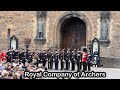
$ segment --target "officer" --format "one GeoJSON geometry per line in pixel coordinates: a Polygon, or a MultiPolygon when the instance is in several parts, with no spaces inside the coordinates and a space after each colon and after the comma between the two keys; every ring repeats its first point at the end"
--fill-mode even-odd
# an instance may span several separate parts
{"type": "Polygon", "coordinates": [[[79,73],[80,69],[80,51],[78,49],[77,54],[77,60],[76,58],[77,66],[77,70],[79,73]]]}
{"type": "Polygon", "coordinates": [[[6,54],[7,62],[11,62],[10,54],[10,50],[9,48],[6,54]]]}
{"type": "Polygon", "coordinates": [[[24,49],[23,48],[21,53],[22,61],[22,62],[25,67],[26,57],[26,53],[24,49]]]}
{"type": "Polygon", "coordinates": [[[37,48],[35,52],[36,53],[37,59],[37,67],[38,67],[40,59],[39,56],[39,50],[37,48]]]}
{"type": "Polygon", "coordinates": [[[20,59],[20,48],[17,49],[18,55],[18,62],[20,59]]]}
{"type": "Polygon", "coordinates": [[[16,49],[14,53],[14,56],[15,60],[18,60],[18,55],[19,57],[18,52],[18,50],[16,49]]]}
{"type": "Polygon", "coordinates": [[[29,60],[30,54],[30,50],[27,50],[26,54],[26,58],[28,61],[28,63],[30,63],[29,60]]]}
{"type": "Polygon", "coordinates": [[[38,55],[39,59],[39,63],[42,63],[42,53],[43,55],[42,50],[39,50],[39,54],[38,55]]]}
{"type": "Polygon", "coordinates": [[[58,70],[58,61],[59,63],[58,58],[59,60],[58,50],[56,49],[54,53],[54,58],[55,66],[55,70],[58,70]]]}
{"type": "Polygon", "coordinates": [[[12,62],[13,61],[13,57],[14,53],[13,54],[13,49],[10,49],[10,61],[12,62]]]}
{"type": "Polygon", "coordinates": [[[48,69],[50,69],[50,60],[52,56],[51,50],[48,50],[47,59],[48,57],[48,69]]]}
{"type": "Polygon", "coordinates": [[[28,61],[28,63],[31,63],[32,61],[32,54],[31,50],[28,50],[27,56],[26,57],[28,61]]]}
{"type": "Polygon", "coordinates": [[[73,50],[71,56],[71,66],[72,64],[71,68],[72,66],[71,70],[74,71],[75,69],[75,65],[76,55],[75,50],[73,50]]]}
{"type": "Polygon", "coordinates": [[[82,56],[83,52],[84,51],[80,50],[80,61],[79,65],[80,63],[79,67],[80,65],[80,70],[82,70],[82,56]]]}
{"type": "Polygon", "coordinates": [[[71,59],[71,49],[68,49],[69,54],[69,58],[68,67],[68,71],[70,69],[71,59]]]}
{"type": "Polygon", "coordinates": [[[50,62],[50,69],[54,68],[53,67],[53,62],[54,56],[52,51],[51,50],[50,62]]]}
{"type": "Polygon", "coordinates": [[[61,64],[61,70],[65,69],[64,68],[64,50],[63,48],[60,52],[60,56],[59,54],[60,57],[59,57],[61,64]]]}
{"type": "Polygon", "coordinates": [[[43,50],[42,56],[43,60],[42,58],[43,62],[43,66],[45,67],[46,66],[47,58],[47,54],[45,50],[43,50]]]}
{"type": "Polygon", "coordinates": [[[38,67],[38,56],[36,52],[33,52],[32,61],[33,64],[37,67],[38,67]]]}
{"type": "Polygon", "coordinates": [[[16,57],[15,56],[15,50],[12,50],[12,59],[14,62],[16,57]]]}
{"type": "Polygon", "coordinates": [[[88,56],[87,49],[85,48],[83,48],[82,58],[83,70],[84,71],[88,70],[87,69],[87,62],[88,56]]]}
{"type": "Polygon", "coordinates": [[[88,53],[88,58],[87,63],[88,71],[92,70],[91,69],[90,67],[91,67],[92,56],[89,50],[88,53]]]}
{"type": "Polygon", "coordinates": [[[70,54],[69,50],[67,50],[66,57],[65,62],[66,60],[66,70],[69,70],[69,66],[70,54]]]}
{"type": "Polygon", "coordinates": [[[22,52],[20,48],[19,51],[19,62],[22,62],[22,52]]]}
{"type": "Polygon", "coordinates": [[[81,71],[82,65],[82,51],[81,53],[80,49],[78,49],[77,54],[77,60],[76,58],[77,62],[77,71],[81,71]]]}

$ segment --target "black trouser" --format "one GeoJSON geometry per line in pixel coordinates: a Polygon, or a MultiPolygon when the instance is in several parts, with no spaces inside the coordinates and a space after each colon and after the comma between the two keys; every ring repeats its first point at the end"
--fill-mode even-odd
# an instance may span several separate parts
{"type": "Polygon", "coordinates": [[[54,68],[53,67],[53,60],[50,60],[50,69],[54,68]]]}
{"type": "Polygon", "coordinates": [[[50,59],[48,59],[48,69],[50,69],[50,59]]]}
{"type": "Polygon", "coordinates": [[[80,71],[80,63],[78,59],[77,64],[77,70],[80,71]]]}
{"type": "Polygon", "coordinates": [[[86,71],[87,69],[87,63],[85,62],[83,62],[83,71],[86,71]]]}
{"type": "Polygon", "coordinates": [[[58,61],[55,61],[55,69],[58,70],[58,61]]]}
{"type": "Polygon", "coordinates": [[[68,61],[68,71],[70,68],[70,61],[68,61]]]}
{"type": "Polygon", "coordinates": [[[77,69],[79,72],[82,68],[82,62],[78,60],[77,63],[77,69]]]}
{"type": "Polygon", "coordinates": [[[64,62],[65,61],[61,60],[61,70],[65,69],[64,68],[64,62]]]}
{"type": "Polygon", "coordinates": [[[7,62],[11,62],[11,58],[7,58],[7,62]]]}
{"type": "Polygon", "coordinates": [[[80,71],[82,68],[82,62],[79,62],[80,71]]]}
{"type": "Polygon", "coordinates": [[[24,57],[22,60],[23,65],[25,66],[25,63],[26,61],[24,57]]]}
{"type": "Polygon", "coordinates": [[[69,62],[70,61],[66,60],[66,70],[70,69],[69,68],[69,62]]]}
{"type": "Polygon", "coordinates": [[[32,59],[28,59],[28,63],[31,63],[32,61],[32,59]]]}
{"type": "Polygon", "coordinates": [[[46,64],[46,60],[43,60],[43,65],[45,68],[46,64]]]}
{"type": "Polygon", "coordinates": [[[91,67],[90,69],[91,64],[89,60],[87,63],[87,68],[89,72],[91,69],[91,67]]]}
{"type": "Polygon", "coordinates": [[[40,58],[39,63],[42,63],[42,58],[40,58]]]}
{"type": "Polygon", "coordinates": [[[73,61],[71,62],[72,66],[72,70],[75,70],[75,62],[73,61]]]}

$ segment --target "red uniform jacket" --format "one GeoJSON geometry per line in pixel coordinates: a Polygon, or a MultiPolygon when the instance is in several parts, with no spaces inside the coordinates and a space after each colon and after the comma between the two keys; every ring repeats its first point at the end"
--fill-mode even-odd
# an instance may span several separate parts
{"type": "Polygon", "coordinates": [[[82,57],[82,62],[86,62],[88,57],[88,54],[85,52],[83,52],[82,57]]]}
{"type": "Polygon", "coordinates": [[[4,61],[6,60],[6,52],[2,52],[0,56],[1,56],[1,60],[4,61]]]}

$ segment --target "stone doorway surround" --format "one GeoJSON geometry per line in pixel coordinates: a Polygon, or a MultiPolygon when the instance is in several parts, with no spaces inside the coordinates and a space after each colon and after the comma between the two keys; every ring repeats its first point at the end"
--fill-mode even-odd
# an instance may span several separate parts
{"type": "Polygon", "coordinates": [[[61,13],[57,19],[56,20],[54,26],[54,28],[53,33],[54,31],[53,38],[53,47],[61,48],[60,47],[60,42],[61,36],[60,32],[62,23],[67,19],[72,18],[70,17],[75,17],[79,18],[85,22],[86,26],[86,46],[90,44],[89,43],[92,39],[92,29],[91,24],[88,18],[83,12],[79,11],[66,11],[62,13],[61,13]]]}

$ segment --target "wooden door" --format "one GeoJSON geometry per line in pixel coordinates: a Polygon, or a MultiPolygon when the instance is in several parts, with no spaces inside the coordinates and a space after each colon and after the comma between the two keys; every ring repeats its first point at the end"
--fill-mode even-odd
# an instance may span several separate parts
{"type": "Polygon", "coordinates": [[[85,21],[80,20],[82,19],[76,18],[71,18],[67,20],[62,24],[61,29],[61,48],[68,48],[66,47],[71,48],[80,48],[82,46],[86,46],[86,26],[84,22],[85,21]]]}

